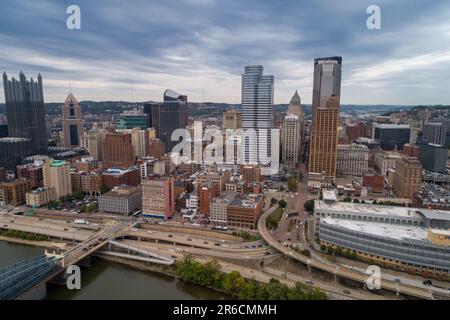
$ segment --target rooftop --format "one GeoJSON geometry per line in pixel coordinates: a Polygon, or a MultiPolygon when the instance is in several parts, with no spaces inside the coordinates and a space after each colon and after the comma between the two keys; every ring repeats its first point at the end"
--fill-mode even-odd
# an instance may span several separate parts
{"type": "Polygon", "coordinates": [[[399,240],[415,240],[421,241],[428,240],[427,233],[428,229],[422,227],[401,225],[390,224],[369,222],[356,221],[350,220],[344,220],[329,218],[322,218],[320,223],[324,223],[337,226],[354,231],[373,235],[385,238],[389,238],[399,240]]]}
{"type": "Polygon", "coordinates": [[[409,125],[401,124],[374,124],[374,127],[382,129],[410,129],[410,127],[409,125]]]}
{"type": "Polygon", "coordinates": [[[50,164],[51,167],[59,167],[63,166],[67,164],[67,162],[63,160],[53,160],[50,164]]]}

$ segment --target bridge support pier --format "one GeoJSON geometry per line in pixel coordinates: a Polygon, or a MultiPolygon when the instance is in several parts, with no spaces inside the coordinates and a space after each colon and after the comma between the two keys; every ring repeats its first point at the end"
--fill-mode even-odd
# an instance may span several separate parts
{"type": "Polygon", "coordinates": [[[91,258],[92,257],[88,256],[84,258],[77,263],[78,266],[83,267],[87,267],[87,268],[91,267],[91,258]]]}

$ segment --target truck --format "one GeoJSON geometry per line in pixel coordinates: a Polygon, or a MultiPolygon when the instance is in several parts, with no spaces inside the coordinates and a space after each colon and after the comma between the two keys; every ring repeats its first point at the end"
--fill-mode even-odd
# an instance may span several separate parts
{"type": "Polygon", "coordinates": [[[74,222],[75,224],[79,224],[88,225],[90,224],[88,220],[84,219],[75,219],[74,222]]]}

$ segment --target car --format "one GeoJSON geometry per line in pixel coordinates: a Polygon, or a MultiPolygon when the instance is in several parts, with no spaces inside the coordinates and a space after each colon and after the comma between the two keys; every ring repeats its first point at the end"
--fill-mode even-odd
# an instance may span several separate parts
{"type": "Polygon", "coordinates": [[[186,238],[187,241],[192,241],[192,239],[190,238],[186,238]]]}
{"type": "Polygon", "coordinates": [[[5,225],[2,226],[6,228],[9,226],[5,224],[5,225]]]}
{"type": "Polygon", "coordinates": [[[221,246],[221,244],[220,243],[216,243],[213,245],[217,246],[221,246]]]}
{"type": "Polygon", "coordinates": [[[173,255],[171,255],[172,260],[173,259],[177,259],[177,257],[173,255]]]}
{"type": "Polygon", "coordinates": [[[270,252],[265,252],[264,255],[270,255],[270,252]]]}
{"type": "Polygon", "coordinates": [[[427,280],[423,281],[423,284],[427,286],[428,286],[432,285],[432,281],[430,280],[427,280]]]}
{"type": "Polygon", "coordinates": [[[173,238],[173,235],[169,234],[168,236],[169,238],[173,238]]]}
{"type": "Polygon", "coordinates": [[[305,281],[305,283],[309,285],[314,285],[314,282],[310,280],[305,281]]]}
{"type": "Polygon", "coordinates": [[[152,234],[152,231],[148,230],[147,233],[152,234]]]}
{"type": "Polygon", "coordinates": [[[133,232],[137,232],[138,230],[135,228],[132,229],[133,232]]]}
{"type": "Polygon", "coordinates": [[[206,241],[202,242],[205,244],[208,244],[208,242],[206,241]]]}
{"type": "Polygon", "coordinates": [[[343,293],[347,294],[351,294],[351,291],[346,289],[342,291],[343,293]]]}

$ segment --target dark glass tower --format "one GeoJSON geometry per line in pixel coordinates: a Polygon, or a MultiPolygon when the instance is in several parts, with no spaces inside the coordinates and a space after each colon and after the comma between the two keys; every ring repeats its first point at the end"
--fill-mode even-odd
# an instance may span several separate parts
{"type": "Polygon", "coordinates": [[[163,104],[153,104],[147,107],[147,114],[150,114],[151,122],[151,126],[155,128],[157,136],[165,145],[165,152],[171,152],[173,148],[179,141],[171,141],[171,137],[174,130],[181,128],[186,128],[188,117],[188,105],[187,96],[178,93],[172,90],[167,89],[164,94],[164,100],[163,104]]]}
{"type": "Polygon", "coordinates": [[[28,81],[23,73],[20,71],[19,81],[13,78],[9,81],[6,73],[3,74],[3,79],[9,136],[12,137],[26,138],[31,139],[34,154],[47,154],[47,137],[42,79],[40,73],[36,83],[32,78],[28,81]]]}

